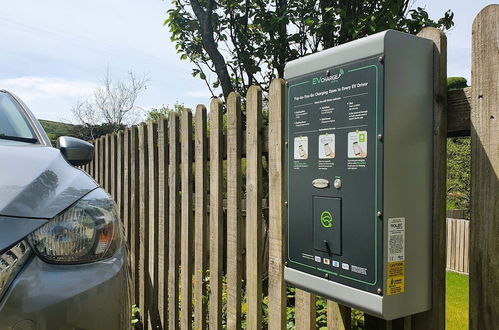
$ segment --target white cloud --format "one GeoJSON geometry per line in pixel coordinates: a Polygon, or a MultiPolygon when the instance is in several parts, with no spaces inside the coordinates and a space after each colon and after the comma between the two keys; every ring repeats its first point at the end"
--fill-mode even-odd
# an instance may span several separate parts
{"type": "Polygon", "coordinates": [[[68,80],[63,78],[53,77],[24,76],[15,78],[0,79],[0,88],[10,91],[17,95],[22,99],[27,102],[35,101],[40,99],[61,98],[61,97],[78,99],[90,96],[96,84],[92,82],[79,80],[68,80]]]}

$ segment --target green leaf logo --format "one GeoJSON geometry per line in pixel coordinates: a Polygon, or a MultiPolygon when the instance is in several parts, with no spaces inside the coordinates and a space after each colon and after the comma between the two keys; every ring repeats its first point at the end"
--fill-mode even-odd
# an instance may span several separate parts
{"type": "Polygon", "coordinates": [[[323,211],[321,214],[320,220],[323,227],[326,228],[331,228],[332,226],[333,219],[331,213],[328,211],[323,211]]]}

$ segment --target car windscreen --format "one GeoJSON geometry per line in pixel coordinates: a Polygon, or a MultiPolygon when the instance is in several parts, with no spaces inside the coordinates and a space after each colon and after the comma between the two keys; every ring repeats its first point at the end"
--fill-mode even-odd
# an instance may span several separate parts
{"type": "Polygon", "coordinates": [[[9,139],[30,142],[37,142],[37,137],[27,118],[18,104],[14,101],[10,95],[0,92],[0,139],[9,139]]]}

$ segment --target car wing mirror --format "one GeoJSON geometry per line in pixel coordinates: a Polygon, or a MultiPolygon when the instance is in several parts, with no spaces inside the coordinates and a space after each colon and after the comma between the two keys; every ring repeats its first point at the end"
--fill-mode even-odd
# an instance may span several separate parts
{"type": "Polygon", "coordinates": [[[77,138],[66,136],[62,136],[57,139],[57,147],[68,162],[74,166],[80,166],[85,165],[92,161],[94,156],[94,146],[90,143],[77,138]]]}

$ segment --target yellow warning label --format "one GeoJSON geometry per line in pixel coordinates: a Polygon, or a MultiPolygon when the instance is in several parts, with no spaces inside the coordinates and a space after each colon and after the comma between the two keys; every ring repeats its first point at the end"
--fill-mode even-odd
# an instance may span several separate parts
{"type": "Polygon", "coordinates": [[[388,270],[387,277],[404,276],[405,274],[405,261],[399,261],[395,262],[392,262],[388,263],[388,270]]]}
{"type": "Polygon", "coordinates": [[[391,295],[403,293],[405,289],[405,261],[398,261],[396,262],[392,262],[388,263],[387,278],[387,295],[391,295]]]}
{"type": "Polygon", "coordinates": [[[404,285],[404,276],[398,276],[396,277],[388,278],[387,283],[387,295],[392,295],[396,294],[403,293],[405,288],[404,285]]]}

